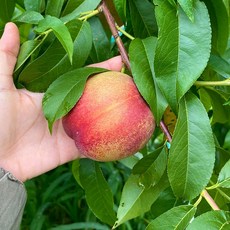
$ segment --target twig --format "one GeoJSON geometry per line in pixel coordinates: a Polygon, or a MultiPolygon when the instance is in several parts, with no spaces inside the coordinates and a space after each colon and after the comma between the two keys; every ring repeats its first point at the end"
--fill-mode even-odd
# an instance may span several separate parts
{"type": "Polygon", "coordinates": [[[160,121],[160,127],[163,132],[165,135],[168,141],[171,142],[172,141],[172,137],[167,127],[163,121],[160,121]]]}
{"type": "Polygon", "coordinates": [[[110,29],[112,34],[115,39],[117,45],[122,58],[123,63],[124,63],[129,71],[131,71],[130,63],[127,52],[126,51],[123,43],[119,35],[118,31],[116,27],[116,23],[106,4],[104,0],[102,0],[101,5],[100,3],[99,10],[101,10],[102,11],[105,17],[110,29]]]}

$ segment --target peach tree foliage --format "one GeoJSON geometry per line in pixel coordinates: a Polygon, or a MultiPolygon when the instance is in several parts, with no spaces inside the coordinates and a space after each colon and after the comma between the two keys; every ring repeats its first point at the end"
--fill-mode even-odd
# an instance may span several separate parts
{"type": "MultiPolygon", "coordinates": [[[[230,194],[230,133],[229,129],[230,111],[230,4],[229,0],[114,0],[106,2],[117,24],[116,29],[120,30],[121,39],[128,53],[131,70],[126,68],[126,72],[131,74],[140,92],[152,110],[158,126],[146,147],[133,156],[116,162],[105,163],[84,159],[73,161],[73,175],[85,191],[87,204],[99,221],[114,228],[124,225],[136,218],[144,218],[146,222],[144,229],[228,229],[230,218],[229,212],[230,194]],[[165,131],[160,128],[162,123],[168,127],[172,139],[166,139],[165,131]],[[112,163],[117,171],[106,171],[112,163]]],[[[14,73],[15,86],[37,92],[44,92],[43,109],[50,131],[54,122],[68,113],[81,96],[88,76],[107,70],[85,66],[89,64],[100,62],[117,55],[122,52],[116,44],[109,27],[110,23],[104,16],[101,0],[0,0],[0,32],[2,33],[6,21],[14,21],[20,29],[21,47],[14,73]]]]}

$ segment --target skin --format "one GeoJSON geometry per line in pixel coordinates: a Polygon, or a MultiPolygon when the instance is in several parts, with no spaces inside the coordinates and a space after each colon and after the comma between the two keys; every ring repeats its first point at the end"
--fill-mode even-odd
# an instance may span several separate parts
{"type": "MultiPolygon", "coordinates": [[[[71,138],[67,136],[63,128],[61,120],[55,123],[52,136],[50,135],[46,121],[42,112],[42,100],[43,94],[30,92],[24,89],[16,89],[13,82],[12,74],[16,63],[20,45],[19,32],[15,24],[7,22],[4,33],[0,40],[0,128],[0,166],[6,170],[11,172],[14,176],[23,182],[29,179],[37,176],[57,167],[58,166],[78,158],[82,157],[71,138]]],[[[105,68],[112,70],[119,71],[122,67],[121,58],[118,56],[107,61],[92,65],[95,66],[105,68]]]]}

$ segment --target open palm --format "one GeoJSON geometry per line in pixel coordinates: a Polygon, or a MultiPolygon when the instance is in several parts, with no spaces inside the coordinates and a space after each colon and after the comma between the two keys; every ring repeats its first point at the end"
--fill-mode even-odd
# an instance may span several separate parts
{"type": "MultiPolygon", "coordinates": [[[[30,92],[24,89],[17,90],[13,83],[12,74],[16,62],[19,49],[19,35],[17,27],[11,22],[6,25],[5,31],[0,41],[0,127],[0,166],[14,174],[19,180],[24,181],[48,171],[60,165],[77,158],[81,157],[72,139],[69,138],[64,131],[61,120],[58,121],[54,124],[52,136],[49,132],[47,123],[42,112],[42,100],[43,94],[30,92]]],[[[122,65],[120,57],[116,57],[105,62],[94,65],[96,66],[119,71],[122,65]]]]}

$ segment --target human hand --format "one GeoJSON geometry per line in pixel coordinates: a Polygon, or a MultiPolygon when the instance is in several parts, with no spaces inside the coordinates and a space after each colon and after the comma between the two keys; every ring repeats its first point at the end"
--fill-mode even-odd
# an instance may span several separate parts
{"type": "MultiPolygon", "coordinates": [[[[14,85],[12,76],[19,50],[19,33],[16,25],[12,23],[8,23],[5,28],[4,34],[0,40],[0,125],[0,166],[6,170],[11,172],[18,180],[25,181],[48,171],[60,165],[80,157],[81,156],[76,147],[73,140],[68,137],[64,131],[61,120],[57,121],[54,125],[52,135],[50,134],[47,123],[42,112],[42,100],[43,94],[30,92],[24,89],[17,90],[14,85]]],[[[92,65],[99,67],[106,68],[111,70],[120,71],[122,64],[120,57],[116,57],[104,62],[92,65]]]]}

